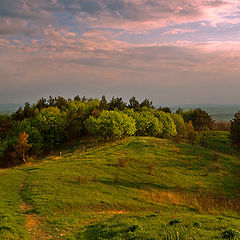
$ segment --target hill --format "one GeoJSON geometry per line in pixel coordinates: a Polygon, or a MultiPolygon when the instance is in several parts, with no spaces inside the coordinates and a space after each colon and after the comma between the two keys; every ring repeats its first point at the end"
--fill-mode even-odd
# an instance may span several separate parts
{"type": "Polygon", "coordinates": [[[240,230],[239,203],[239,156],[216,153],[215,151],[182,143],[178,144],[168,140],[146,137],[132,137],[117,142],[101,145],[91,142],[85,142],[60,154],[47,157],[36,163],[4,170],[0,170],[0,239],[113,239],[117,240],[127,239],[234,239],[229,237],[238,235],[240,230]]]}

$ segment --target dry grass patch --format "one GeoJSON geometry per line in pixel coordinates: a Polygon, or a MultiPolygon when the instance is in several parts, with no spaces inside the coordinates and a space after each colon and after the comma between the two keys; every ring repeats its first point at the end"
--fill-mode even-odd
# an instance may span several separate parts
{"type": "Polygon", "coordinates": [[[217,196],[214,194],[205,192],[201,189],[195,193],[187,193],[180,191],[161,191],[153,189],[149,191],[141,190],[140,193],[141,198],[144,198],[145,200],[160,204],[172,204],[182,206],[186,206],[197,209],[199,211],[211,213],[228,211],[229,210],[236,211],[240,212],[240,198],[231,199],[224,196],[217,196]]]}

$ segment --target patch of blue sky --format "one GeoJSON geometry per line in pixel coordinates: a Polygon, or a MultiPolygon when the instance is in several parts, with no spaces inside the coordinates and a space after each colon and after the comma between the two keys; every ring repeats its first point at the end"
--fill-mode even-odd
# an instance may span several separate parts
{"type": "Polygon", "coordinates": [[[137,33],[124,31],[119,31],[119,35],[116,35],[116,39],[123,41],[126,41],[131,43],[142,44],[148,44],[168,42],[182,41],[201,42],[205,42],[213,40],[218,41],[231,41],[239,39],[240,24],[225,26],[214,27],[210,25],[207,21],[200,21],[198,22],[190,23],[174,25],[162,28],[146,31],[141,33],[137,33]],[[174,35],[173,31],[179,28],[179,32],[176,31],[174,35]],[[186,30],[186,32],[183,31],[186,30]]]}

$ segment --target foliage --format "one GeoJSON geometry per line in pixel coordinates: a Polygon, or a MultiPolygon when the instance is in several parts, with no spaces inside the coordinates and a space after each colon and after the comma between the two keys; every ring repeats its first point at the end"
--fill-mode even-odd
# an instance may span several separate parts
{"type": "Polygon", "coordinates": [[[192,121],[193,123],[194,129],[197,131],[203,130],[207,128],[208,129],[212,129],[214,121],[213,120],[209,114],[205,111],[199,108],[194,110],[194,113],[192,121]]]}
{"type": "Polygon", "coordinates": [[[140,136],[161,136],[163,132],[163,123],[158,120],[159,119],[154,116],[154,112],[150,111],[143,111],[139,113],[135,113],[134,117],[136,121],[136,126],[137,130],[136,134],[140,136]]]}
{"type": "Polygon", "coordinates": [[[193,126],[192,121],[191,122],[190,120],[186,126],[186,138],[190,144],[194,145],[194,144],[196,137],[196,133],[193,126]]]}
{"type": "MultiPolygon", "coordinates": [[[[35,104],[25,103],[24,109],[20,108],[11,115],[0,114],[0,163],[14,163],[17,158],[14,154],[14,147],[17,143],[19,135],[24,132],[29,135],[28,140],[31,147],[27,153],[35,156],[47,151],[52,150],[61,145],[73,143],[74,144],[90,132],[95,135],[111,139],[116,139],[134,134],[145,136],[153,136],[165,138],[169,138],[175,136],[175,142],[179,142],[184,137],[185,127],[185,123],[191,122],[196,131],[202,132],[206,132],[205,130],[211,129],[213,122],[210,116],[204,111],[199,109],[184,111],[180,108],[177,112],[180,114],[171,114],[170,109],[166,107],[155,110],[152,101],[145,99],[141,103],[133,96],[129,101],[128,105],[119,97],[114,97],[108,102],[105,96],[102,96],[101,100],[91,98],[81,97],[78,95],[73,99],[66,99],[60,96],[55,98],[51,96],[47,99],[43,98],[39,99],[35,104]],[[107,120],[103,121],[102,113],[106,110],[119,112],[109,114],[107,120]],[[115,124],[116,126],[106,127],[110,124],[115,124]],[[110,117],[111,114],[115,115],[110,117]]],[[[193,145],[196,133],[189,129],[187,138],[193,145]]],[[[227,130],[228,124],[214,124],[220,129],[227,130]]],[[[195,141],[201,144],[205,141],[203,137],[195,141]]],[[[229,144],[221,148],[224,149],[229,148],[229,144]]],[[[232,133],[236,135],[235,139],[239,134],[232,133]]]]}
{"type": "Polygon", "coordinates": [[[84,123],[86,119],[87,119],[94,109],[97,109],[99,106],[99,101],[95,99],[91,100],[87,101],[89,102],[73,101],[69,101],[66,108],[67,112],[67,117],[66,122],[67,126],[66,128],[68,139],[72,140],[77,139],[82,136],[83,136],[85,130],[84,123]]]}
{"type": "Polygon", "coordinates": [[[184,120],[186,124],[187,123],[190,121],[193,121],[194,115],[194,111],[195,110],[191,109],[187,111],[183,111],[183,109],[178,109],[178,111],[176,113],[180,114],[180,116],[181,114],[184,120]]]}
{"type": "Polygon", "coordinates": [[[213,127],[213,131],[223,131],[230,132],[231,123],[230,121],[228,122],[224,121],[220,121],[218,122],[214,122],[213,127]]]}
{"type": "Polygon", "coordinates": [[[214,122],[210,115],[205,111],[199,108],[193,110],[191,109],[185,112],[181,112],[181,113],[183,117],[185,122],[187,123],[190,121],[192,121],[193,126],[196,131],[207,130],[208,128],[208,130],[213,128],[213,124],[214,122]]]}
{"type": "Polygon", "coordinates": [[[222,238],[225,239],[237,239],[235,238],[239,239],[240,235],[238,231],[232,229],[228,229],[222,232],[222,238]]]}
{"type": "Polygon", "coordinates": [[[176,113],[175,114],[171,114],[170,116],[173,120],[175,124],[177,133],[178,135],[183,136],[185,135],[186,127],[184,120],[182,116],[176,113]]]}
{"type": "Polygon", "coordinates": [[[49,107],[41,110],[41,112],[37,114],[35,123],[40,133],[43,138],[45,148],[49,149],[50,148],[54,148],[54,147],[63,143],[66,137],[66,133],[65,130],[67,126],[66,120],[66,116],[65,112],[60,112],[60,110],[56,107],[49,107]]]}
{"type": "Polygon", "coordinates": [[[28,139],[29,135],[26,133],[24,132],[19,135],[17,144],[14,146],[17,158],[24,162],[25,163],[27,162],[26,157],[27,152],[31,146],[32,145],[28,143],[28,139]]]}
{"type": "Polygon", "coordinates": [[[144,108],[145,107],[149,109],[154,109],[154,107],[152,101],[148,100],[150,99],[144,99],[146,100],[142,100],[144,101],[140,103],[140,108],[144,108]]]}
{"type": "Polygon", "coordinates": [[[233,120],[231,120],[230,135],[233,145],[238,146],[236,147],[240,148],[240,110],[239,112],[235,114],[233,120]]]}
{"type": "Polygon", "coordinates": [[[17,123],[13,121],[15,120],[10,119],[12,118],[6,114],[0,114],[0,139],[4,139],[6,136],[10,135],[10,133],[15,126],[16,124],[17,123]]]}
{"type": "Polygon", "coordinates": [[[139,111],[140,107],[140,103],[137,101],[136,97],[133,96],[133,97],[129,99],[129,103],[128,108],[133,109],[135,111],[139,111]]]}
{"type": "Polygon", "coordinates": [[[105,95],[103,95],[100,101],[99,105],[99,109],[102,110],[108,110],[109,108],[109,103],[108,103],[106,98],[105,95]]]}
{"type": "Polygon", "coordinates": [[[166,113],[171,113],[171,109],[168,107],[159,107],[158,110],[161,111],[165,112],[166,113]]]}
{"type": "Polygon", "coordinates": [[[110,111],[104,110],[97,119],[92,116],[89,117],[86,122],[86,127],[90,133],[100,136],[106,139],[117,139],[121,138],[125,136],[129,136],[134,135],[135,131],[136,133],[136,128],[134,119],[121,112],[117,111],[110,111]]]}
{"type": "Polygon", "coordinates": [[[19,131],[21,132],[25,131],[29,136],[28,137],[28,141],[31,146],[30,150],[31,152],[32,153],[38,155],[42,152],[42,148],[44,147],[44,140],[39,130],[38,121],[37,123],[36,118],[24,119],[19,125],[19,131]]]}
{"type": "Polygon", "coordinates": [[[176,127],[174,122],[170,115],[164,112],[160,111],[156,111],[155,114],[155,115],[158,119],[163,125],[163,130],[161,135],[160,136],[164,138],[168,138],[177,134],[176,127]]]}
{"type": "Polygon", "coordinates": [[[116,110],[123,111],[126,107],[126,102],[125,104],[122,98],[118,98],[117,96],[117,98],[113,97],[110,102],[109,105],[109,110],[113,110],[118,109],[116,110]]]}

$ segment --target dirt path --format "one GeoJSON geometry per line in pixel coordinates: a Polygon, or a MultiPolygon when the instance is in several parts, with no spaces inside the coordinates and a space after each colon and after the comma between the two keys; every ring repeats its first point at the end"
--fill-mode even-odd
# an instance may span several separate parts
{"type": "Polygon", "coordinates": [[[41,221],[40,217],[36,214],[32,212],[33,208],[31,205],[27,204],[26,203],[22,195],[22,193],[24,186],[25,182],[29,176],[29,173],[24,179],[24,180],[22,184],[20,184],[20,188],[19,193],[21,197],[22,203],[20,204],[20,208],[22,212],[22,213],[26,215],[25,226],[27,230],[31,240],[47,240],[52,238],[51,235],[48,234],[43,231],[41,227],[41,221]]]}

